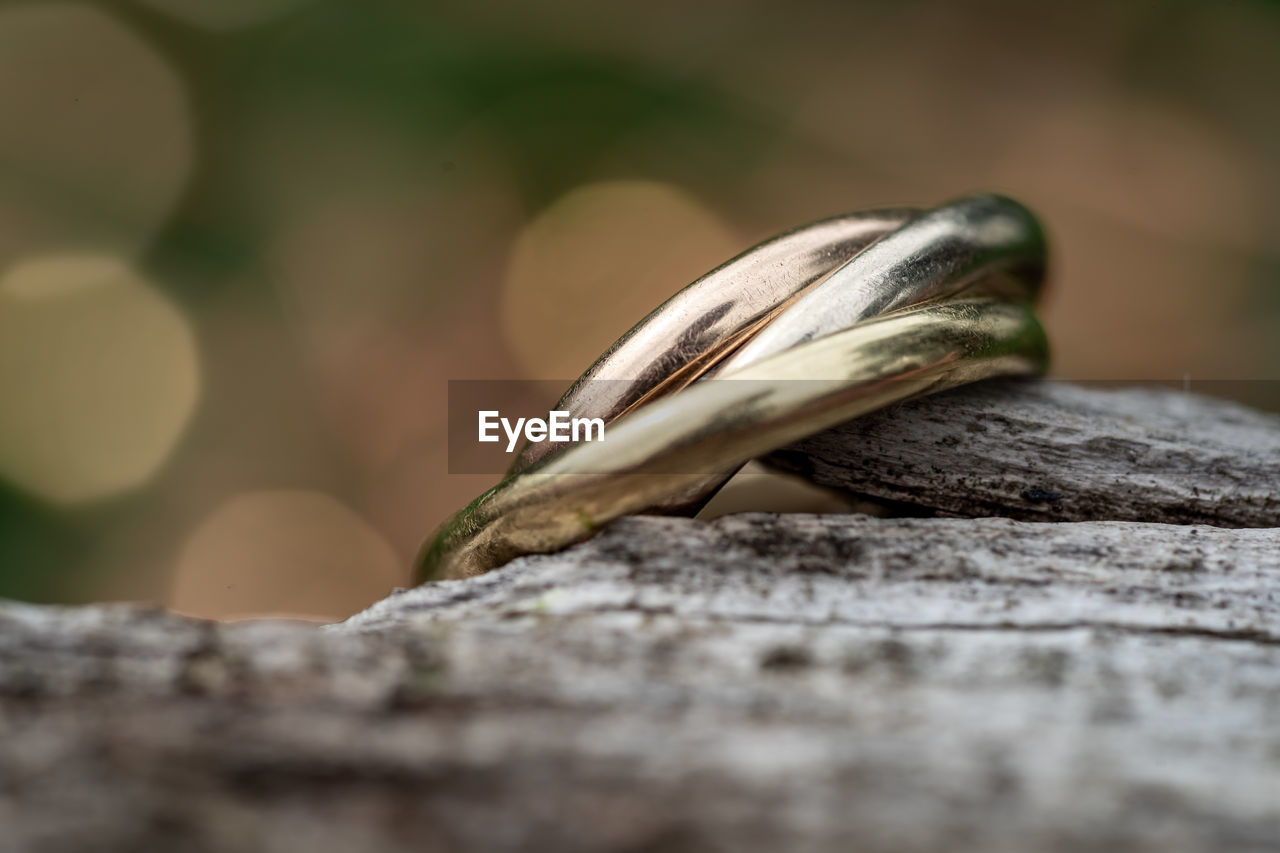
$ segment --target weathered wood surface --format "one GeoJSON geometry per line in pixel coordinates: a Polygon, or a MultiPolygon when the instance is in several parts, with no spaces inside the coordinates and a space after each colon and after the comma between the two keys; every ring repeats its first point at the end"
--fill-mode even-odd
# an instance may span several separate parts
{"type": "MultiPolygon", "coordinates": [[[[131,607],[0,607],[0,850],[418,850],[441,849],[674,850],[1280,850],[1280,530],[1124,522],[1036,522],[839,515],[740,515],[713,522],[629,518],[564,554],[523,559],[487,576],[398,593],[344,624],[325,628],[274,622],[217,625],[131,607]]],[[[1214,402],[1031,385],[982,392],[1034,400],[1046,419],[1067,420],[1076,410],[1135,423],[1194,458],[1211,441],[1218,470],[1238,473],[1241,492],[1222,485],[1219,498],[1248,512],[1280,431],[1275,420],[1214,402]],[[1175,404],[1199,407],[1222,423],[1238,419],[1233,436],[1191,418],[1175,429],[1164,418],[1175,404]]],[[[926,432],[982,414],[984,430],[1003,429],[965,394],[898,411],[899,444],[942,448],[926,432]]],[[[1048,453],[1020,489],[1058,487],[1062,513],[1073,504],[1067,483],[1100,482],[1104,454],[1048,453]]],[[[1186,489],[1173,473],[1117,503],[1130,516],[1162,518],[1166,490],[1186,489]]],[[[963,512],[963,488],[940,473],[928,507],[963,512]]],[[[1013,462],[1026,430],[1008,428],[1002,452],[1013,462]]],[[[830,469],[873,470],[894,460],[841,461],[830,469]]],[[[1122,464],[1155,452],[1131,447],[1122,464]]],[[[983,495],[984,512],[1003,503],[983,495]]]]}
{"type": "Polygon", "coordinates": [[[902,502],[916,509],[969,517],[993,515],[1032,520],[1129,520],[1239,527],[1280,527],[1280,418],[1207,397],[1153,388],[1083,387],[1063,382],[991,382],[904,404],[830,430],[771,455],[768,462],[821,484],[881,500],[902,502]]]}

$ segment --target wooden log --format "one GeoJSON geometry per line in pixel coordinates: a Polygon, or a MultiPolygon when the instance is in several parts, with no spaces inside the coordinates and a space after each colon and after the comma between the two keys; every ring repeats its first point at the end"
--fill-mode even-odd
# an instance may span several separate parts
{"type": "Polygon", "coordinates": [[[1068,382],[990,382],[911,402],[845,424],[770,455],[766,461],[777,468],[800,474],[817,483],[874,499],[900,503],[912,512],[1054,520],[1131,520],[1238,527],[1280,527],[1280,417],[1214,399],[1156,388],[1081,387],[1068,382]]]}
{"type": "Polygon", "coordinates": [[[564,553],[520,559],[486,576],[399,592],[345,623],[324,628],[274,621],[214,624],[141,607],[0,607],[0,849],[25,850],[846,850],[1280,850],[1280,529],[1225,529],[1264,520],[1279,431],[1273,418],[1181,395],[1022,384],[965,391],[904,408],[859,432],[858,456],[816,451],[852,441],[849,427],[780,454],[788,465],[815,448],[809,470],[883,497],[893,469],[926,511],[1026,511],[1014,487],[1060,490],[1046,518],[1113,514],[1142,521],[1065,521],[746,514],[709,522],[664,518],[628,518],[564,553]],[[995,448],[1016,466],[1021,442],[1041,459],[1001,478],[995,448]],[[953,469],[963,454],[982,473],[970,494],[953,469]],[[1196,499],[1181,524],[1154,523],[1174,511],[1174,493],[1196,499]],[[1163,458],[1205,481],[1199,492],[1156,461],[1163,458]],[[955,427],[986,445],[942,449],[955,427]],[[1059,426],[1025,427],[1036,409],[1059,426]],[[951,460],[927,480],[925,457],[951,460]],[[1115,496],[1104,502],[1109,457],[1115,496]]]}

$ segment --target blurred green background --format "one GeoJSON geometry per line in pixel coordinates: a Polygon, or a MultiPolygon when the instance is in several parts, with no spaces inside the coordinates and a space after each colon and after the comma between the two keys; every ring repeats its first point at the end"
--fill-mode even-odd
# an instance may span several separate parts
{"type": "Polygon", "coordinates": [[[490,483],[486,478],[447,475],[444,404],[448,379],[571,378],[633,321],[686,282],[772,232],[839,211],[890,204],[933,204],[976,188],[1009,193],[1042,214],[1054,244],[1054,275],[1045,313],[1060,378],[1173,380],[1280,409],[1280,4],[1259,2],[706,2],[393,2],[389,0],[162,0],[98,3],[38,1],[0,3],[0,595],[37,601],[152,600],[211,617],[277,612],[338,619],[405,582],[415,548],[440,520],[490,483]]]}

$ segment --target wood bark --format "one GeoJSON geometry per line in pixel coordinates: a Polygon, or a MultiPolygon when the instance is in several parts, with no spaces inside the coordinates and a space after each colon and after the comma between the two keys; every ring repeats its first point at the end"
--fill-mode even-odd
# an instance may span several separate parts
{"type": "Polygon", "coordinates": [[[1129,520],[1239,527],[1280,527],[1280,418],[1221,400],[1158,388],[1083,387],[1063,381],[983,383],[908,403],[845,424],[770,455],[767,460],[774,467],[801,474],[814,482],[878,500],[902,503],[909,511],[968,516],[996,515],[1031,520],[1129,520]]]}
{"type": "Polygon", "coordinates": [[[1274,521],[1280,420],[1221,402],[1158,391],[1096,391],[1050,382],[967,388],[831,431],[773,456],[772,462],[916,515],[1011,516],[965,518],[742,514],[710,522],[665,518],[628,518],[564,553],[520,559],[486,576],[399,592],[341,625],[321,627],[275,621],[216,624],[133,606],[0,605],[0,849],[25,850],[894,850],[1280,850],[1280,530],[1274,521]]]}

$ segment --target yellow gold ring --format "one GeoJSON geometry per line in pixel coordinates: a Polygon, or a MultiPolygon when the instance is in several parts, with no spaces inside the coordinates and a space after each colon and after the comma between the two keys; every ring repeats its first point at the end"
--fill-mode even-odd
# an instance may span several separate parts
{"type": "MultiPolygon", "coordinates": [[[[664,317],[664,308],[706,305],[733,293],[752,277],[733,278],[732,265],[752,257],[750,252],[698,282],[721,275],[717,287],[668,302],[605,354],[558,404],[575,412],[605,412],[611,421],[608,441],[561,446],[538,458],[526,453],[506,479],[448,521],[425,547],[419,566],[420,581],[480,574],[523,554],[551,552],[587,537],[607,521],[632,513],[697,506],[747,460],[849,419],[902,400],[991,376],[1036,374],[1047,366],[1047,342],[1030,306],[1039,289],[1044,267],[1044,243],[1034,218],[1018,204],[996,196],[976,196],[920,214],[891,230],[867,227],[860,238],[866,247],[826,274],[786,272],[785,282],[749,307],[738,301],[737,318],[694,346],[678,348],[684,360],[664,360],[663,350],[647,361],[626,345],[693,319],[692,328],[706,328],[688,313],[664,317]],[[586,377],[603,378],[628,358],[633,371],[628,384],[598,383],[609,395],[594,395],[586,377]],[[683,372],[694,363],[707,378],[697,382],[683,372]]],[[[882,212],[861,221],[893,225],[882,212]]]]}

